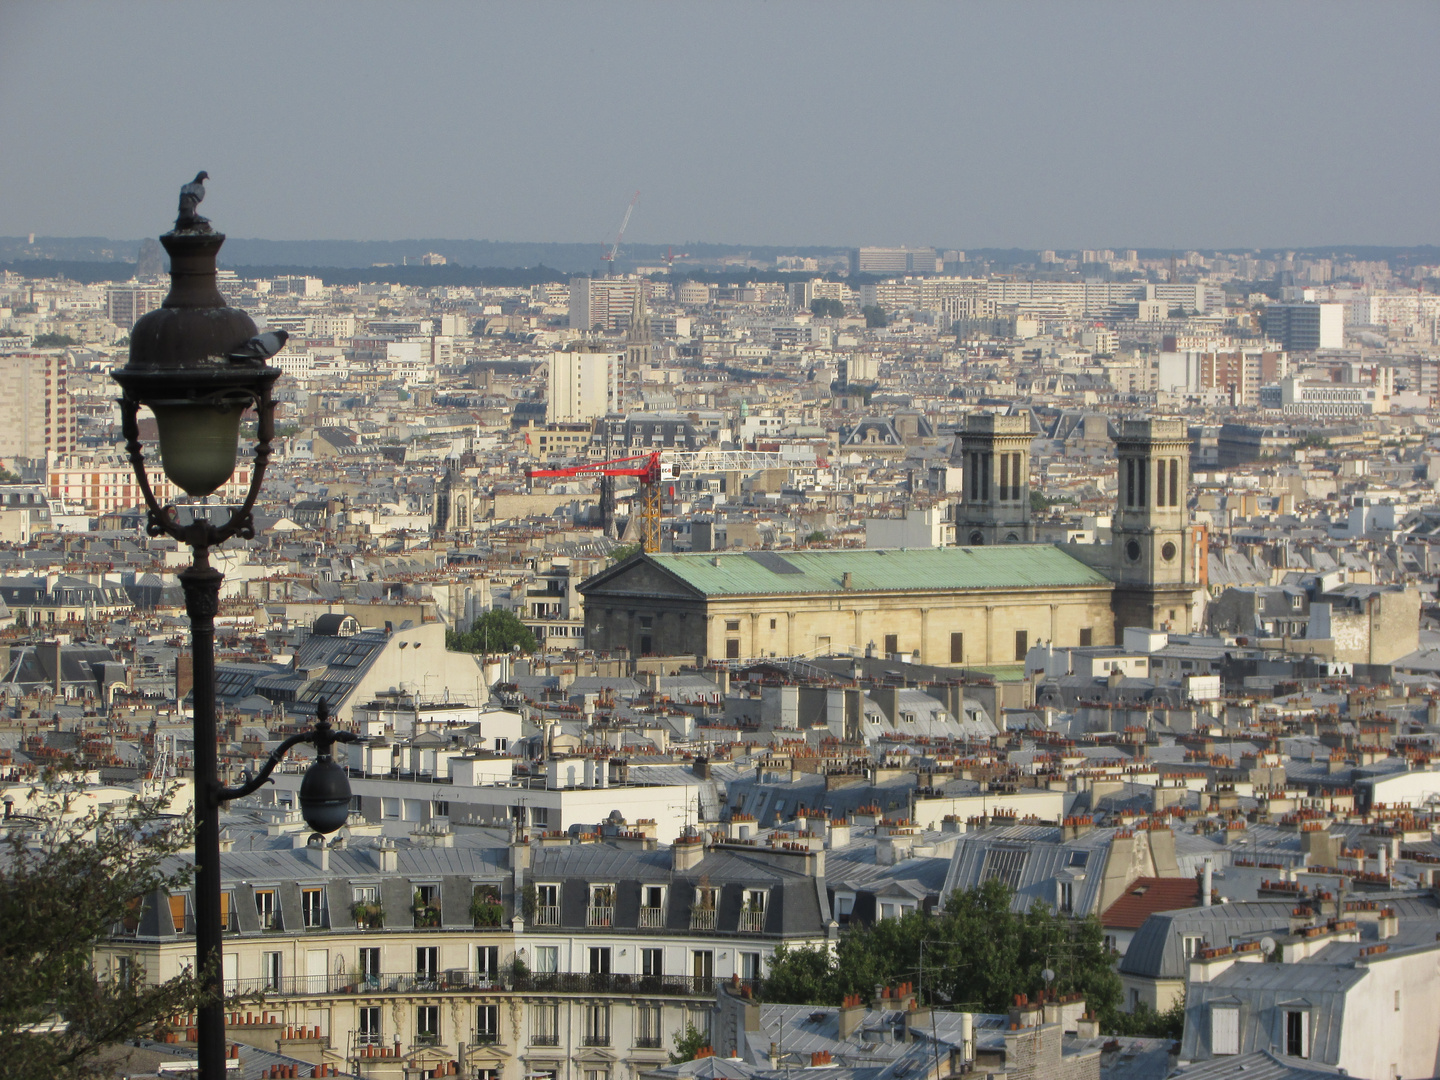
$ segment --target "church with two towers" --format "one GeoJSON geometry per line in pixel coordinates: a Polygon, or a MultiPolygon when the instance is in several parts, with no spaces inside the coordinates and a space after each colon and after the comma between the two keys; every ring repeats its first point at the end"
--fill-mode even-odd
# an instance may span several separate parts
{"type": "Polygon", "coordinates": [[[642,554],[584,581],[586,648],[646,654],[695,654],[706,660],[804,656],[861,650],[941,665],[990,666],[1022,663],[1029,646],[1045,641],[1057,646],[1104,646],[1118,643],[1126,626],[1189,633],[1198,625],[1206,580],[1206,535],[1188,515],[1189,441],[1184,421],[1145,418],[1120,420],[1115,449],[1119,469],[1110,544],[1037,544],[1030,503],[1030,426],[1026,415],[974,414],[956,438],[952,459],[963,468],[963,491],[955,509],[957,547],[896,550],[808,549],[701,554],[642,554]]]}

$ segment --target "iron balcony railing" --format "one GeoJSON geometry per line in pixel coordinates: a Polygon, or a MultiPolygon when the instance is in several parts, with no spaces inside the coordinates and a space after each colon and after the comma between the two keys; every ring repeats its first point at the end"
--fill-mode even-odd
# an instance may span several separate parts
{"type": "Polygon", "coordinates": [[[635,1047],[639,1049],[659,1049],[662,1045],[662,1040],[660,1036],[648,1035],[642,1035],[635,1039],[635,1047]]]}
{"type": "Polygon", "coordinates": [[[586,923],[587,927],[611,927],[614,923],[614,906],[589,906],[587,910],[587,918],[586,923]]]}
{"type": "Polygon", "coordinates": [[[639,929],[662,929],[665,925],[665,909],[661,907],[641,907],[639,911],[639,929]]]}
{"type": "Polygon", "coordinates": [[[716,926],[716,910],[712,908],[703,908],[695,907],[690,909],[690,929],[695,930],[714,930],[716,926]]]}
{"type": "Polygon", "coordinates": [[[531,1038],[531,1044],[537,1046],[559,1046],[559,1037],[557,1033],[536,1033],[531,1038]]]}
{"type": "Polygon", "coordinates": [[[558,927],[560,923],[560,909],[558,905],[541,905],[536,907],[534,925],[539,926],[553,926],[558,927]]]}
{"type": "Polygon", "coordinates": [[[742,910],[740,914],[739,928],[742,933],[761,933],[764,929],[764,911],[742,910]]]}
{"type": "Polygon", "coordinates": [[[226,996],[309,996],[355,994],[368,995],[422,993],[445,991],[590,994],[613,993],[634,993],[667,996],[712,996],[716,978],[712,976],[640,975],[621,973],[526,973],[518,976],[508,971],[498,975],[445,970],[436,974],[386,973],[363,975],[338,974],[289,976],[273,979],[267,977],[223,980],[226,996]]]}

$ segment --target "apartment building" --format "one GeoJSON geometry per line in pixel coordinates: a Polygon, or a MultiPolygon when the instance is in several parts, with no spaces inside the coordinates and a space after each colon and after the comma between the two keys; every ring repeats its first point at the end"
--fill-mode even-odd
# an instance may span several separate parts
{"type": "Polygon", "coordinates": [[[614,331],[628,326],[643,285],[639,278],[599,278],[577,277],[571,279],[569,291],[569,324],[571,328],[586,331],[597,328],[607,331],[614,331]]]}
{"type": "Polygon", "coordinates": [[[551,424],[574,424],[592,421],[611,413],[623,412],[627,367],[627,351],[597,346],[583,346],[572,350],[552,352],[548,360],[547,421],[551,424]]]}
{"type": "MultiPolygon", "coordinates": [[[[69,453],[58,458],[47,471],[47,483],[50,499],[63,501],[68,507],[80,509],[89,514],[99,514],[125,510],[143,505],[143,498],[128,460],[116,453],[69,453]]],[[[251,472],[249,463],[240,461],[230,479],[215,494],[219,500],[237,503],[243,500],[250,484],[251,472]]],[[[157,459],[150,463],[149,483],[156,499],[164,506],[182,497],[184,493],[165,476],[157,459]]],[[[5,405],[0,402],[0,414],[5,405]]]]}
{"type": "Polygon", "coordinates": [[[68,356],[62,349],[0,355],[0,458],[54,461],[58,456],[72,452],[76,447],[76,422],[72,399],[67,386],[68,356]]]}
{"type": "Polygon", "coordinates": [[[128,331],[139,317],[149,311],[160,307],[167,293],[165,287],[129,283],[107,286],[105,298],[105,314],[110,321],[128,331]]]}
{"type": "MultiPolygon", "coordinates": [[[[305,1034],[309,1059],[396,1080],[457,1062],[462,1075],[492,1080],[618,1080],[665,1064],[675,1036],[690,1024],[707,1032],[718,981],[758,978],[777,944],[824,945],[829,921],[821,854],[727,844],[711,850],[696,836],[663,849],[639,833],[618,833],[604,844],[551,835],[508,843],[489,830],[462,838],[443,831],[422,831],[397,843],[361,826],[338,840],[307,839],[298,813],[275,811],[258,830],[235,821],[221,864],[226,992],[257,996],[232,1013],[232,1035],[262,1044],[305,1034]]],[[[152,982],[172,977],[194,959],[194,899],[188,892],[148,896],[97,950],[96,965],[120,979],[142,970],[152,982]]]]}

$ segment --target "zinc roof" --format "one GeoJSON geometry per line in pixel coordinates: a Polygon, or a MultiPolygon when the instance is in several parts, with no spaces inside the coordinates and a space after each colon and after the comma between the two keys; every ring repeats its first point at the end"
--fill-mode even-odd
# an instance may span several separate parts
{"type": "Polygon", "coordinates": [[[918,549],[850,549],[842,550],[727,553],[709,555],[661,554],[647,557],[706,596],[830,592],[845,590],[844,575],[850,574],[849,592],[914,591],[1108,585],[1107,578],[1050,544],[1014,545],[983,547],[953,547],[918,549]]]}

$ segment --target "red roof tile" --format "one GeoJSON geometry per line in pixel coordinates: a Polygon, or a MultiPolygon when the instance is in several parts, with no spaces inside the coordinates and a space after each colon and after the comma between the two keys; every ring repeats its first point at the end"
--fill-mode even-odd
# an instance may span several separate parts
{"type": "Polygon", "coordinates": [[[1150,914],[1181,909],[1197,906],[1201,900],[1200,883],[1194,878],[1175,878],[1141,877],[1131,883],[1120,897],[1102,914],[1101,921],[1105,928],[1138,930],[1150,914]]]}

